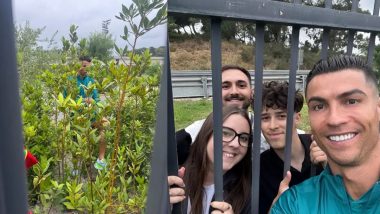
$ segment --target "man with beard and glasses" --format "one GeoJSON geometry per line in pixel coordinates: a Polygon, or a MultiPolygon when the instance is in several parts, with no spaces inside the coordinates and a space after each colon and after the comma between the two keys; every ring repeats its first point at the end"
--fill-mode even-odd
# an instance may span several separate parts
{"type": "MultiPolygon", "coordinates": [[[[239,66],[233,65],[226,65],[222,67],[222,100],[223,106],[235,105],[239,107],[248,111],[248,109],[251,103],[253,95],[253,90],[251,84],[251,76],[249,72],[244,68],[239,66]]],[[[177,148],[179,165],[182,165],[185,161],[188,155],[190,148],[190,146],[194,141],[199,132],[200,129],[204,123],[205,119],[196,121],[185,128],[178,131],[176,133],[177,148]]],[[[265,142],[265,138],[261,135],[261,146],[260,151],[262,152],[268,149],[269,145],[265,142]]],[[[251,111],[249,115],[252,121],[253,119],[253,114],[251,111]]],[[[297,130],[301,133],[305,133],[301,130],[297,130]]]]}

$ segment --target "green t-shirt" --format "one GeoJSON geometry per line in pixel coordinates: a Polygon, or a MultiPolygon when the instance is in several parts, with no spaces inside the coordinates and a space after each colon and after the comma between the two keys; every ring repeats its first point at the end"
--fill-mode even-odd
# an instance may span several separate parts
{"type": "Polygon", "coordinates": [[[376,182],[370,190],[357,200],[353,200],[346,191],[345,188],[342,177],[338,175],[334,176],[328,166],[320,175],[311,178],[298,185],[294,186],[283,193],[269,213],[274,214],[335,214],[380,214],[380,181],[376,182]]]}

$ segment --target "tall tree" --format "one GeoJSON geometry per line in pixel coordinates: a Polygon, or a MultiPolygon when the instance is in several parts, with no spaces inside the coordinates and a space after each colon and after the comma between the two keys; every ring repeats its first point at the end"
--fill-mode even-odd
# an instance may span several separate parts
{"type": "MultiPolygon", "coordinates": [[[[329,52],[333,54],[340,54],[345,52],[347,44],[348,36],[348,31],[342,30],[331,30],[329,34],[329,52]]],[[[310,48],[315,49],[313,50],[318,50],[322,43],[322,35],[323,31],[320,29],[313,28],[306,30],[307,36],[313,41],[310,41],[310,48]]],[[[368,45],[368,37],[367,37],[360,33],[356,33],[354,40],[355,40],[354,47],[359,49],[360,53],[364,54],[365,49],[368,45]]],[[[331,7],[336,10],[346,11],[350,11],[352,7],[352,0],[337,0],[331,7]]],[[[311,1],[306,4],[310,5],[320,7],[324,6],[324,1],[317,0],[315,1],[311,1]]],[[[370,12],[361,8],[358,8],[358,12],[361,13],[370,14],[370,12]]]]}
{"type": "Polygon", "coordinates": [[[32,80],[44,69],[48,68],[49,64],[57,62],[59,59],[58,50],[54,47],[52,47],[54,39],[55,33],[51,39],[44,39],[40,38],[42,33],[45,28],[39,28],[33,29],[28,21],[23,25],[15,25],[15,34],[17,53],[17,60],[18,68],[20,75],[21,81],[27,81],[32,80]]]}
{"type": "Polygon", "coordinates": [[[88,47],[87,47],[89,55],[98,59],[104,62],[106,62],[111,59],[113,58],[112,52],[114,47],[114,39],[113,39],[111,34],[109,34],[94,32],[96,33],[91,33],[88,39],[88,47]]]}

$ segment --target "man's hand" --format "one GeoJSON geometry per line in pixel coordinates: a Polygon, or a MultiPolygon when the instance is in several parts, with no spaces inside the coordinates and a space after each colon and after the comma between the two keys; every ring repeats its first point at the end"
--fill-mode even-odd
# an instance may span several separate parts
{"type": "Polygon", "coordinates": [[[234,214],[234,212],[231,205],[228,203],[226,202],[215,201],[211,202],[211,205],[215,210],[212,211],[211,214],[217,214],[221,213],[230,214],[234,214]]]}
{"type": "Polygon", "coordinates": [[[169,195],[171,205],[172,204],[177,203],[182,201],[186,198],[184,189],[185,185],[182,178],[184,175],[185,169],[186,168],[182,167],[178,170],[178,175],[180,176],[168,176],[169,195]]]}
{"type": "Polygon", "coordinates": [[[291,175],[290,171],[287,171],[287,173],[283,180],[281,182],[279,186],[278,194],[277,194],[272,203],[271,208],[272,208],[274,204],[275,204],[278,199],[282,194],[284,192],[288,189],[289,189],[289,184],[291,180],[291,175]]]}
{"type": "Polygon", "coordinates": [[[314,140],[313,140],[310,146],[310,159],[312,163],[316,165],[318,164],[322,164],[323,167],[325,167],[327,163],[327,157],[324,151],[321,150],[321,149],[314,140]]]}
{"type": "Polygon", "coordinates": [[[92,104],[94,101],[91,97],[87,97],[83,99],[85,100],[84,101],[88,104],[92,104]]]}

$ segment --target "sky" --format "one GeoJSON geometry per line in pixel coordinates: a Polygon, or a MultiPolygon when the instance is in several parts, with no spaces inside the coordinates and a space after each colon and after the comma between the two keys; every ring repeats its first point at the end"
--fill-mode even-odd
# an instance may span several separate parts
{"type": "MultiPolygon", "coordinates": [[[[122,10],[122,4],[129,6],[132,0],[13,0],[13,16],[15,25],[24,25],[28,20],[30,25],[33,29],[46,27],[42,34],[40,39],[51,38],[57,30],[58,34],[54,37],[57,42],[57,47],[61,47],[61,40],[62,36],[68,37],[70,25],[74,24],[78,26],[77,33],[79,38],[86,38],[92,33],[102,31],[102,20],[112,19],[108,29],[116,40],[116,44],[120,47],[124,47],[127,43],[119,37],[123,34],[124,22],[114,17],[122,10]]],[[[164,46],[166,42],[166,23],[152,30],[139,39],[137,46],[138,48],[145,47],[155,47],[164,46]]]]}

